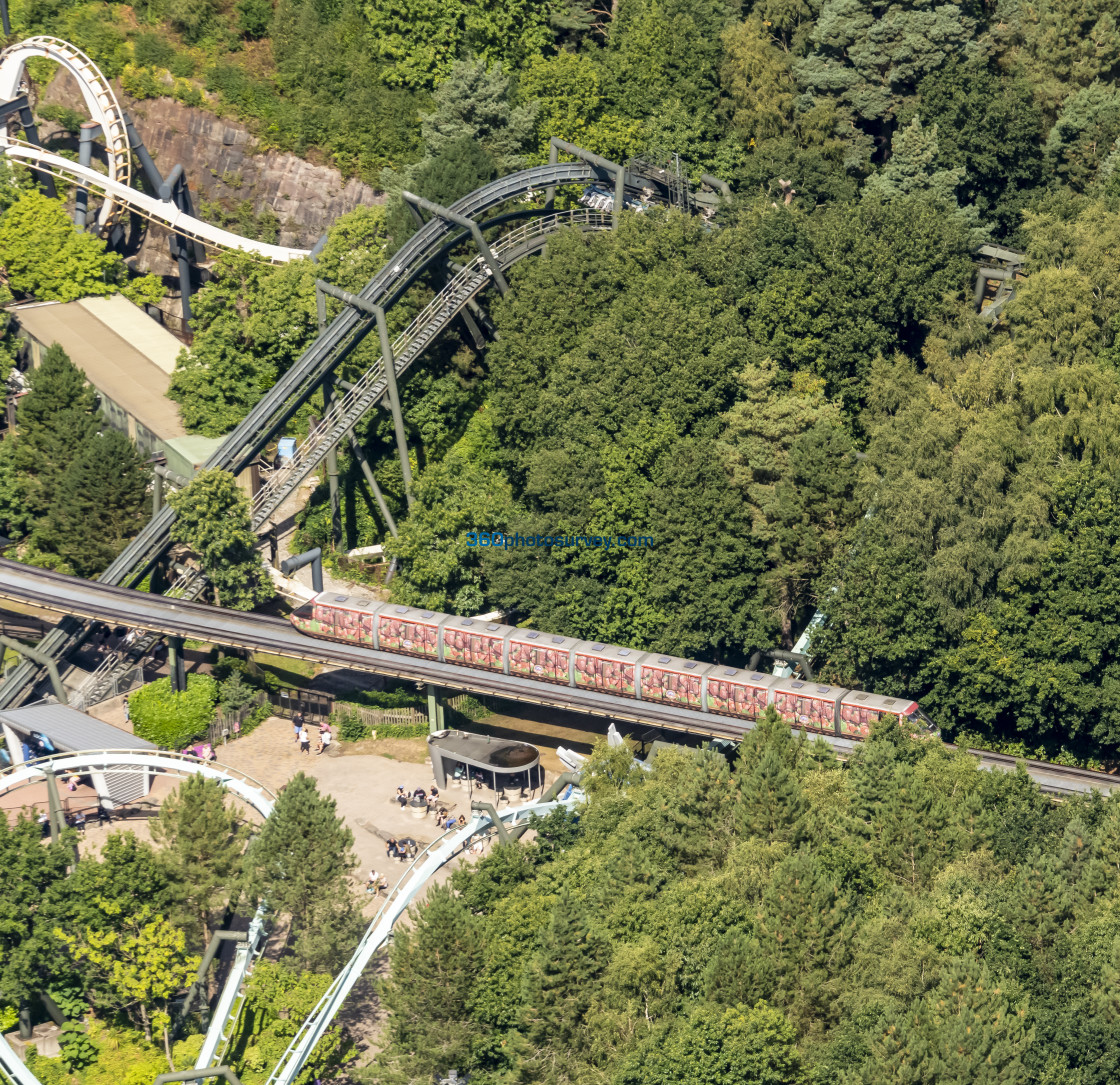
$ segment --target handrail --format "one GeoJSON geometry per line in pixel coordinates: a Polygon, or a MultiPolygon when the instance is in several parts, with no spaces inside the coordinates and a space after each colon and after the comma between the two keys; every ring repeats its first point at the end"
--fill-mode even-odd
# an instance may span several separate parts
{"type": "MultiPolygon", "coordinates": [[[[156,765],[156,761],[167,761],[195,767],[194,773],[221,779],[223,776],[256,789],[266,798],[269,812],[277,797],[277,793],[260,781],[246,773],[217,761],[205,761],[193,755],[172,751],[146,751],[133,748],[106,749],[64,752],[59,752],[0,768],[0,795],[33,781],[22,780],[6,782],[7,778],[20,774],[24,770],[40,770],[44,767],[58,765],[63,768],[76,768],[88,763],[92,766],[96,759],[101,759],[101,765],[118,764],[123,772],[144,767],[136,759],[152,759],[151,768],[174,768],[178,766],[156,765]],[[128,761],[114,762],[104,759],[125,756],[128,761]]],[[[258,808],[259,812],[267,816],[267,812],[258,808]]]]}
{"type": "MultiPolygon", "coordinates": [[[[340,972],[301,1027],[267,1080],[267,1085],[293,1085],[311,1053],[369,962],[388,940],[395,922],[425,887],[432,875],[458,854],[457,845],[468,842],[492,820],[488,817],[476,816],[462,829],[450,830],[427,846],[412,862],[394,889],[398,896],[388,898],[372,921],[346,967],[340,972]]],[[[583,802],[582,794],[568,799],[529,803],[497,813],[500,821],[512,820],[583,802]]]]}
{"type": "MultiPolygon", "coordinates": [[[[275,470],[253,499],[252,524],[255,530],[267,521],[279,503],[325,456],[327,448],[332,447],[383,392],[385,358],[380,354],[363,376],[341,397],[336,397],[317,426],[298,447],[290,465],[275,470]]],[[[489,282],[491,272],[481,254],[454,275],[398,336],[391,347],[397,374],[402,373],[469,299],[489,282]]],[[[501,238],[491,251],[499,261],[517,251],[529,238],[537,238],[569,225],[595,229],[610,228],[609,216],[580,208],[545,216],[535,217],[501,238]]]]}

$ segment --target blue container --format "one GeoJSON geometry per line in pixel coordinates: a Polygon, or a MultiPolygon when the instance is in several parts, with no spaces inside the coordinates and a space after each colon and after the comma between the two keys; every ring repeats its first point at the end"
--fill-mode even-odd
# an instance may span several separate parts
{"type": "Polygon", "coordinates": [[[294,438],[288,437],[284,437],[279,440],[278,445],[278,455],[283,462],[289,463],[294,459],[296,450],[296,442],[294,438]]]}

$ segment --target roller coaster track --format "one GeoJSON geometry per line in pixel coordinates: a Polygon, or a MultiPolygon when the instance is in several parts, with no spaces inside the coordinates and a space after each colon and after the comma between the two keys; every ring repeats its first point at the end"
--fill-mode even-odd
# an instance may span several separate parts
{"type": "MultiPolygon", "coordinates": [[[[196,775],[215,780],[266,818],[271,814],[276,796],[260,782],[245,774],[218,763],[209,763],[190,756],[168,752],[149,754],[132,749],[87,751],[52,755],[0,771],[0,795],[42,781],[44,769],[59,774],[72,770],[81,773],[104,772],[149,772],[181,778],[196,775]]],[[[232,1013],[243,1001],[246,984],[254,963],[264,948],[265,910],[259,907],[250,923],[247,941],[238,943],[213,1017],[208,1027],[196,1066],[200,1068],[214,1065],[213,1059],[224,1039],[232,1013]]],[[[36,1077],[0,1035],[0,1072],[19,1085],[41,1085],[36,1077]]]]}
{"type": "Polygon", "coordinates": [[[103,235],[125,208],[181,234],[215,248],[246,251],[278,264],[308,255],[308,250],[279,246],[244,238],[182,212],[176,205],[131,188],[131,151],[124,114],[108,81],[89,57],[68,42],[45,35],[27,39],[0,52],[0,102],[10,101],[18,95],[28,59],[45,58],[60,64],[76,79],[91,119],[100,125],[105,136],[107,175],[9,135],[6,126],[0,128],[0,150],[10,158],[67,182],[76,182],[105,196],[98,214],[98,229],[103,235]]]}
{"type": "MultiPolygon", "coordinates": [[[[259,531],[287,496],[318,466],[331,450],[386,393],[385,358],[379,356],[377,361],[343,397],[335,402],[319,424],[299,447],[290,465],[276,470],[257,494],[252,507],[252,527],[259,531]]],[[[455,275],[413,320],[392,345],[392,353],[398,377],[433,342],[469,301],[491,282],[491,272],[481,254],[455,275]]],[[[610,229],[610,216],[581,209],[576,211],[535,218],[502,238],[491,250],[503,271],[521,258],[539,250],[547,241],[548,235],[558,229],[573,226],[587,231],[610,229]]]]}
{"type": "MultiPolygon", "coordinates": [[[[433,874],[462,853],[474,837],[492,825],[492,818],[479,813],[466,827],[445,833],[416,856],[377,912],[348,962],[302,1024],[268,1079],[268,1085],[292,1085],[368,964],[388,944],[395,923],[425,889],[433,874]]],[[[267,818],[271,814],[275,796],[259,782],[226,766],[172,753],[149,754],[127,751],[88,751],[54,755],[0,771],[0,795],[41,781],[46,768],[54,772],[154,771],[183,777],[197,774],[215,780],[267,818]]],[[[251,922],[247,942],[239,943],[195,1065],[196,1070],[217,1066],[226,1055],[240,1016],[253,963],[263,950],[265,909],[260,907],[251,922]]],[[[0,1035],[0,1071],[18,1085],[40,1085],[38,1080],[0,1035]]],[[[579,798],[525,804],[497,813],[502,823],[515,824],[582,800],[579,798]]]]}
{"type": "MultiPolygon", "coordinates": [[[[368,333],[373,323],[369,316],[347,305],[219,446],[203,466],[241,473],[297,410],[368,333]]],[[[361,298],[387,309],[399,299],[418,278],[460,240],[468,238],[467,232],[436,217],[426,222],[360,292],[361,298]]],[[[453,212],[477,219],[488,210],[514,200],[530,200],[544,188],[585,183],[594,180],[611,181],[610,173],[600,166],[578,161],[537,166],[502,177],[467,195],[451,206],[453,212]]],[[[138,583],[170,544],[170,528],[176,514],[166,504],[99,578],[102,583],[113,585],[138,583]]],[[[40,671],[36,664],[25,661],[0,686],[0,708],[19,704],[33,689],[40,671]]],[[[87,634],[82,622],[67,618],[42,640],[39,649],[57,659],[66,655],[87,634]]],[[[631,188],[652,188],[667,201],[670,195],[658,179],[627,171],[626,182],[631,188]]]]}

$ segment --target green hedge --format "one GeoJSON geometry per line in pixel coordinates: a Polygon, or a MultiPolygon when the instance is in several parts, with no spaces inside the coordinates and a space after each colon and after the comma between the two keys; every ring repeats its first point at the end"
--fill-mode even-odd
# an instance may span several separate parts
{"type": "Polygon", "coordinates": [[[172,693],[169,678],[165,677],[148,684],[129,696],[130,715],[136,735],[166,749],[178,750],[197,738],[206,736],[218,695],[218,683],[209,675],[189,675],[187,689],[180,693],[172,693]]]}
{"type": "MultiPolygon", "coordinates": [[[[346,702],[337,702],[330,721],[340,740],[346,742],[356,742],[370,737],[371,729],[346,702]]],[[[417,724],[383,724],[376,727],[377,738],[409,738],[426,736],[428,732],[427,722],[417,724]]]]}

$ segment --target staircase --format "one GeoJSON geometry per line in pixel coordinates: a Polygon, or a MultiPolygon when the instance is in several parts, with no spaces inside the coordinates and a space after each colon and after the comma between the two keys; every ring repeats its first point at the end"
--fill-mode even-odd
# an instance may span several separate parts
{"type": "MultiPolygon", "coordinates": [[[[106,658],[69,696],[69,706],[83,710],[116,694],[118,680],[129,670],[137,666],[164,634],[140,630],[132,643],[122,650],[106,658]]],[[[204,592],[208,582],[200,570],[188,567],[181,572],[166,593],[166,597],[194,601],[204,592]]]]}
{"type": "MultiPolygon", "coordinates": [[[[275,470],[258,492],[253,502],[251,522],[254,530],[259,531],[288,497],[374,405],[386,396],[384,358],[380,358],[345,395],[335,401],[320,423],[297,449],[291,461],[275,470]]],[[[392,345],[396,375],[401,376],[410,365],[442,332],[468,302],[490,282],[491,271],[479,255],[455,275],[416,317],[392,345]]],[[[503,237],[492,249],[499,264],[505,268],[530,251],[540,248],[546,235],[566,226],[573,225],[583,229],[608,229],[611,218],[596,212],[580,209],[534,219],[503,237]]]]}

